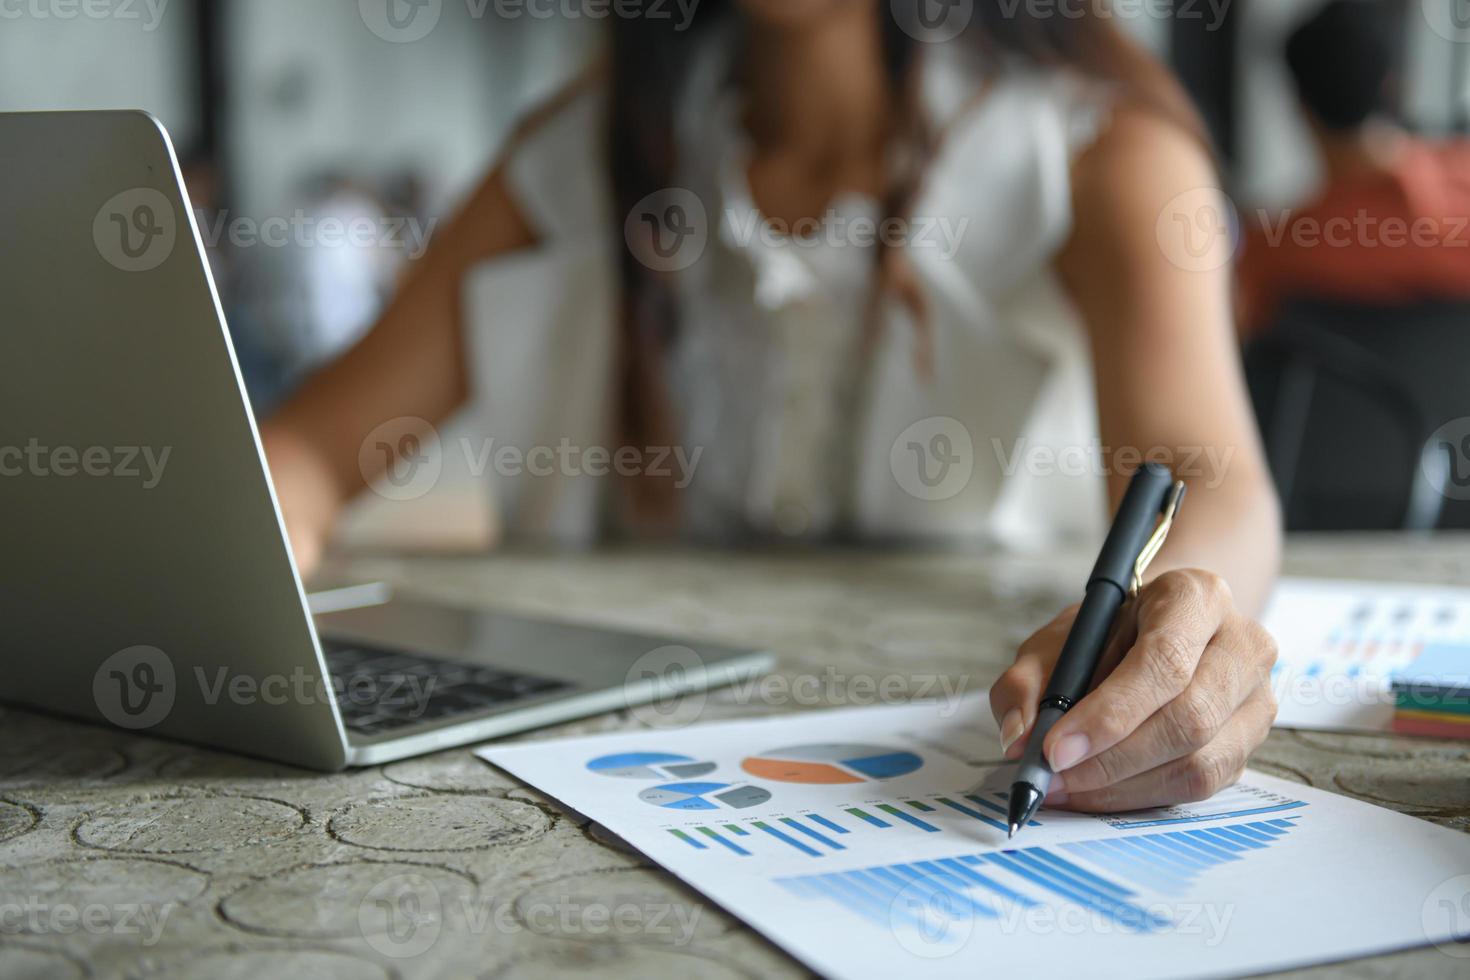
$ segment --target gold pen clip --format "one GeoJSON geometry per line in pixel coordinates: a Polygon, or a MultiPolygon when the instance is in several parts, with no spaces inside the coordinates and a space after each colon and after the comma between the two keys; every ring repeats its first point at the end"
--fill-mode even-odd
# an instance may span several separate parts
{"type": "Polygon", "coordinates": [[[1130,596],[1136,598],[1142,587],[1142,579],[1149,566],[1164,546],[1180,506],[1185,490],[1184,481],[1176,481],[1171,489],[1158,525],[1140,553],[1134,564],[1130,592],[1130,596]]]}

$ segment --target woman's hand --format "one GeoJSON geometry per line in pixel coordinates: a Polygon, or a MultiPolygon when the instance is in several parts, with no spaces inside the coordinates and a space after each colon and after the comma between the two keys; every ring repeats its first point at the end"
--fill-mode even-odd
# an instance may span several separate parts
{"type": "Polygon", "coordinates": [[[299,572],[305,578],[319,566],[339,508],[339,497],[326,464],[309,446],[282,427],[269,424],[262,427],[262,439],[279,503],[299,572]]]}
{"type": "MultiPolygon", "coordinates": [[[[1259,624],[1236,613],[1230,588],[1221,577],[1199,570],[1169,571],[1147,585],[1125,611],[1089,693],[1051,729],[1043,749],[1052,769],[1060,774],[1046,800],[1049,805],[1090,812],[1122,811],[1205,799],[1237,781],[1251,753],[1264,741],[1277,711],[1269,677],[1277,653],[1273,639],[1259,624]]],[[[1019,758],[1036,717],[1038,703],[1076,612],[1073,606],[1021,645],[1016,662],[990,690],[991,707],[1001,727],[1006,759],[1019,758]]]]}

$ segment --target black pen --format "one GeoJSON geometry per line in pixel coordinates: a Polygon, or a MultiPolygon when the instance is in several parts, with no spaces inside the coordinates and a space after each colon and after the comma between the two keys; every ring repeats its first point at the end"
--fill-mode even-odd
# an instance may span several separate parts
{"type": "Polygon", "coordinates": [[[1133,475],[1086,587],[1085,594],[1048,684],[1010,792],[1007,829],[1011,838],[1032,818],[1044,799],[1054,774],[1043,754],[1044,739],[1056,722],[1086,694],[1124,601],[1138,592],[1145,569],[1163,545],[1184,493],[1185,485],[1177,481],[1166,467],[1148,462],[1133,475]]]}

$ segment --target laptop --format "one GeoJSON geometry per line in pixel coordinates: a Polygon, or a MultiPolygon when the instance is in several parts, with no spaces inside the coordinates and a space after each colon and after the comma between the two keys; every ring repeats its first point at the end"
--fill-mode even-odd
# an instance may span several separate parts
{"type": "Polygon", "coordinates": [[[7,678],[1,697],[10,702],[324,771],[376,764],[736,681],[770,668],[769,653],[387,597],[314,615],[293,560],[253,417],[173,149],[162,125],[144,112],[1,113],[0,252],[0,607],[7,678]]]}

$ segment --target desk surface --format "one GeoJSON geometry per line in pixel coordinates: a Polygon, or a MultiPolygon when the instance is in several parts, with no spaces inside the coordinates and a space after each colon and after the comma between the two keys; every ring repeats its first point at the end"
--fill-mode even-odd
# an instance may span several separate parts
{"type": "MultiPolygon", "coordinates": [[[[36,914],[20,931],[0,920],[0,976],[246,977],[661,976],[724,978],[801,975],[802,969],[754,933],[682,887],[606,833],[459,750],[330,777],[11,710],[0,713],[0,904],[19,902],[36,914]],[[374,901],[408,872],[437,877],[477,896],[467,908],[446,908],[443,928],[426,928],[427,950],[411,958],[382,955],[371,941],[374,901]],[[650,926],[609,928],[603,916],[628,905],[650,926]],[[676,914],[689,928],[653,928],[653,918],[676,914]],[[81,925],[53,915],[70,909],[85,917],[81,925]]],[[[1002,669],[1019,639],[1061,605],[1063,588],[1083,578],[1088,555],[1024,559],[950,555],[747,555],[629,552],[576,557],[505,556],[463,561],[361,560],[343,568],[352,575],[387,579],[436,598],[771,647],[782,659],[759,704],[741,703],[727,690],[707,700],[703,719],[870,701],[873,678],[942,676],[980,690],[1002,669]]],[[[1252,763],[1269,773],[1378,803],[1470,832],[1470,745],[1393,737],[1275,732],[1252,763]]],[[[1470,538],[1448,537],[1429,542],[1387,536],[1294,540],[1286,560],[1289,574],[1373,577],[1470,585],[1470,538]]],[[[1355,963],[1351,976],[1462,977],[1466,963],[1429,948],[1355,963]]],[[[638,722],[609,714],[558,731],[613,731],[638,722]]]]}

